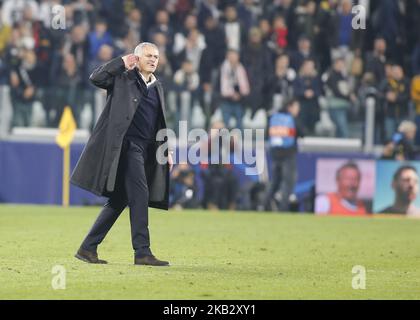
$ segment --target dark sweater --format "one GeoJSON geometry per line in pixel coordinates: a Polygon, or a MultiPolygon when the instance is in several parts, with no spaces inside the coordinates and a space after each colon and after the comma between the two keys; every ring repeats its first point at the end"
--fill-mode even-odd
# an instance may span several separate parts
{"type": "Polygon", "coordinates": [[[161,112],[156,82],[148,87],[146,85],[141,77],[137,74],[138,77],[137,82],[137,86],[141,93],[142,98],[141,98],[130,126],[126,134],[127,138],[138,144],[141,140],[154,141],[156,135],[157,125],[161,112]]]}

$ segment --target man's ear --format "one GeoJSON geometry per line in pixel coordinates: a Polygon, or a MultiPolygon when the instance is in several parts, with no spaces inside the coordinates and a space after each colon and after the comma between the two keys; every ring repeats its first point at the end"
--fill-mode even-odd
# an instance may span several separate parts
{"type": "Polygon", "coordinates": [[[137,59],[136,63],[136,67],[140,70],[140,62],[139,64],[140,60],[140,57],[136,55],[135,56],[137,59]]]}

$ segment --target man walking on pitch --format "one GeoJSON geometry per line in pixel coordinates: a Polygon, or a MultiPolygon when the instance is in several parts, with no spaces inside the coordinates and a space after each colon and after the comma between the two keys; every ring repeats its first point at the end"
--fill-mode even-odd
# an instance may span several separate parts
{"type": "Polygon", "coordinates": [[[107,263],[97,257],[97,248],[127,205],[130,210],[131,233],[134,252],[134,264],[142,265],[165,266],[170,264],[166,261],[160,261],[151,252],[148,224],[148,206],[168,210],[169,184],[169,173],[173,165],[171,152],[164,154],[165,162],[157,161],[157,152],[159,147],[166,142],[156,140],[156,133],[161,129],[166,129],[165,105],[162,84],[154,77],[159,58],[159,51],[154,44],[145,42],[138,45],[133,54],[115,58],[95,70],[90,77],[91,82],[96,86],[107,90],[106,105],[78,162],[71,178],[73,184],[99,195],[110,197],[74,257],[89,263],[107,263]]]}

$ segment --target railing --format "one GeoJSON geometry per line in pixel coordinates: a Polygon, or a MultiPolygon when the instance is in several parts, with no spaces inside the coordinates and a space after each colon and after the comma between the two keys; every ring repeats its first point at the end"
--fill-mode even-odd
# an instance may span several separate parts
{"type": "Polygon", "coordinates": [[[375,127],[375,115],[376,101],[374,97],[369,97],[366,99],[365,112],[365,121],[364,144],[364,152],[367,153],[371,153],[374,151],[375,127]]]}

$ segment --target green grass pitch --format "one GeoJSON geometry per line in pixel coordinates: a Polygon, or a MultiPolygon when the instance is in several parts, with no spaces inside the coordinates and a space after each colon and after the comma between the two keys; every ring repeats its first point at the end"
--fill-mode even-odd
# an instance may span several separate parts
{"type": "Polygon", "coordinates": [[[163,212],[151,209],[150,222],[152,249],[157,257],[171,262],[171,267],[134,266],[127,209],[121,216],[99,249],[99,257],[108,260],[109,265],[89,265],[72,257],[101,208],[64,208],[48,206],[21,206],[1,205],[0,213],[0,299],[228,299],[420,299],[420,221],[401,218],[342,218],[260,213],[192,211],[177,211],[163,212]],[[51,285],[54,275],[51,268],[56,265],[63,265],[66,271],[66,289],[54,290],[51,285]],[[353,269],[357,264],[366,268],[366,289],[352,289],[353,269]]]}

